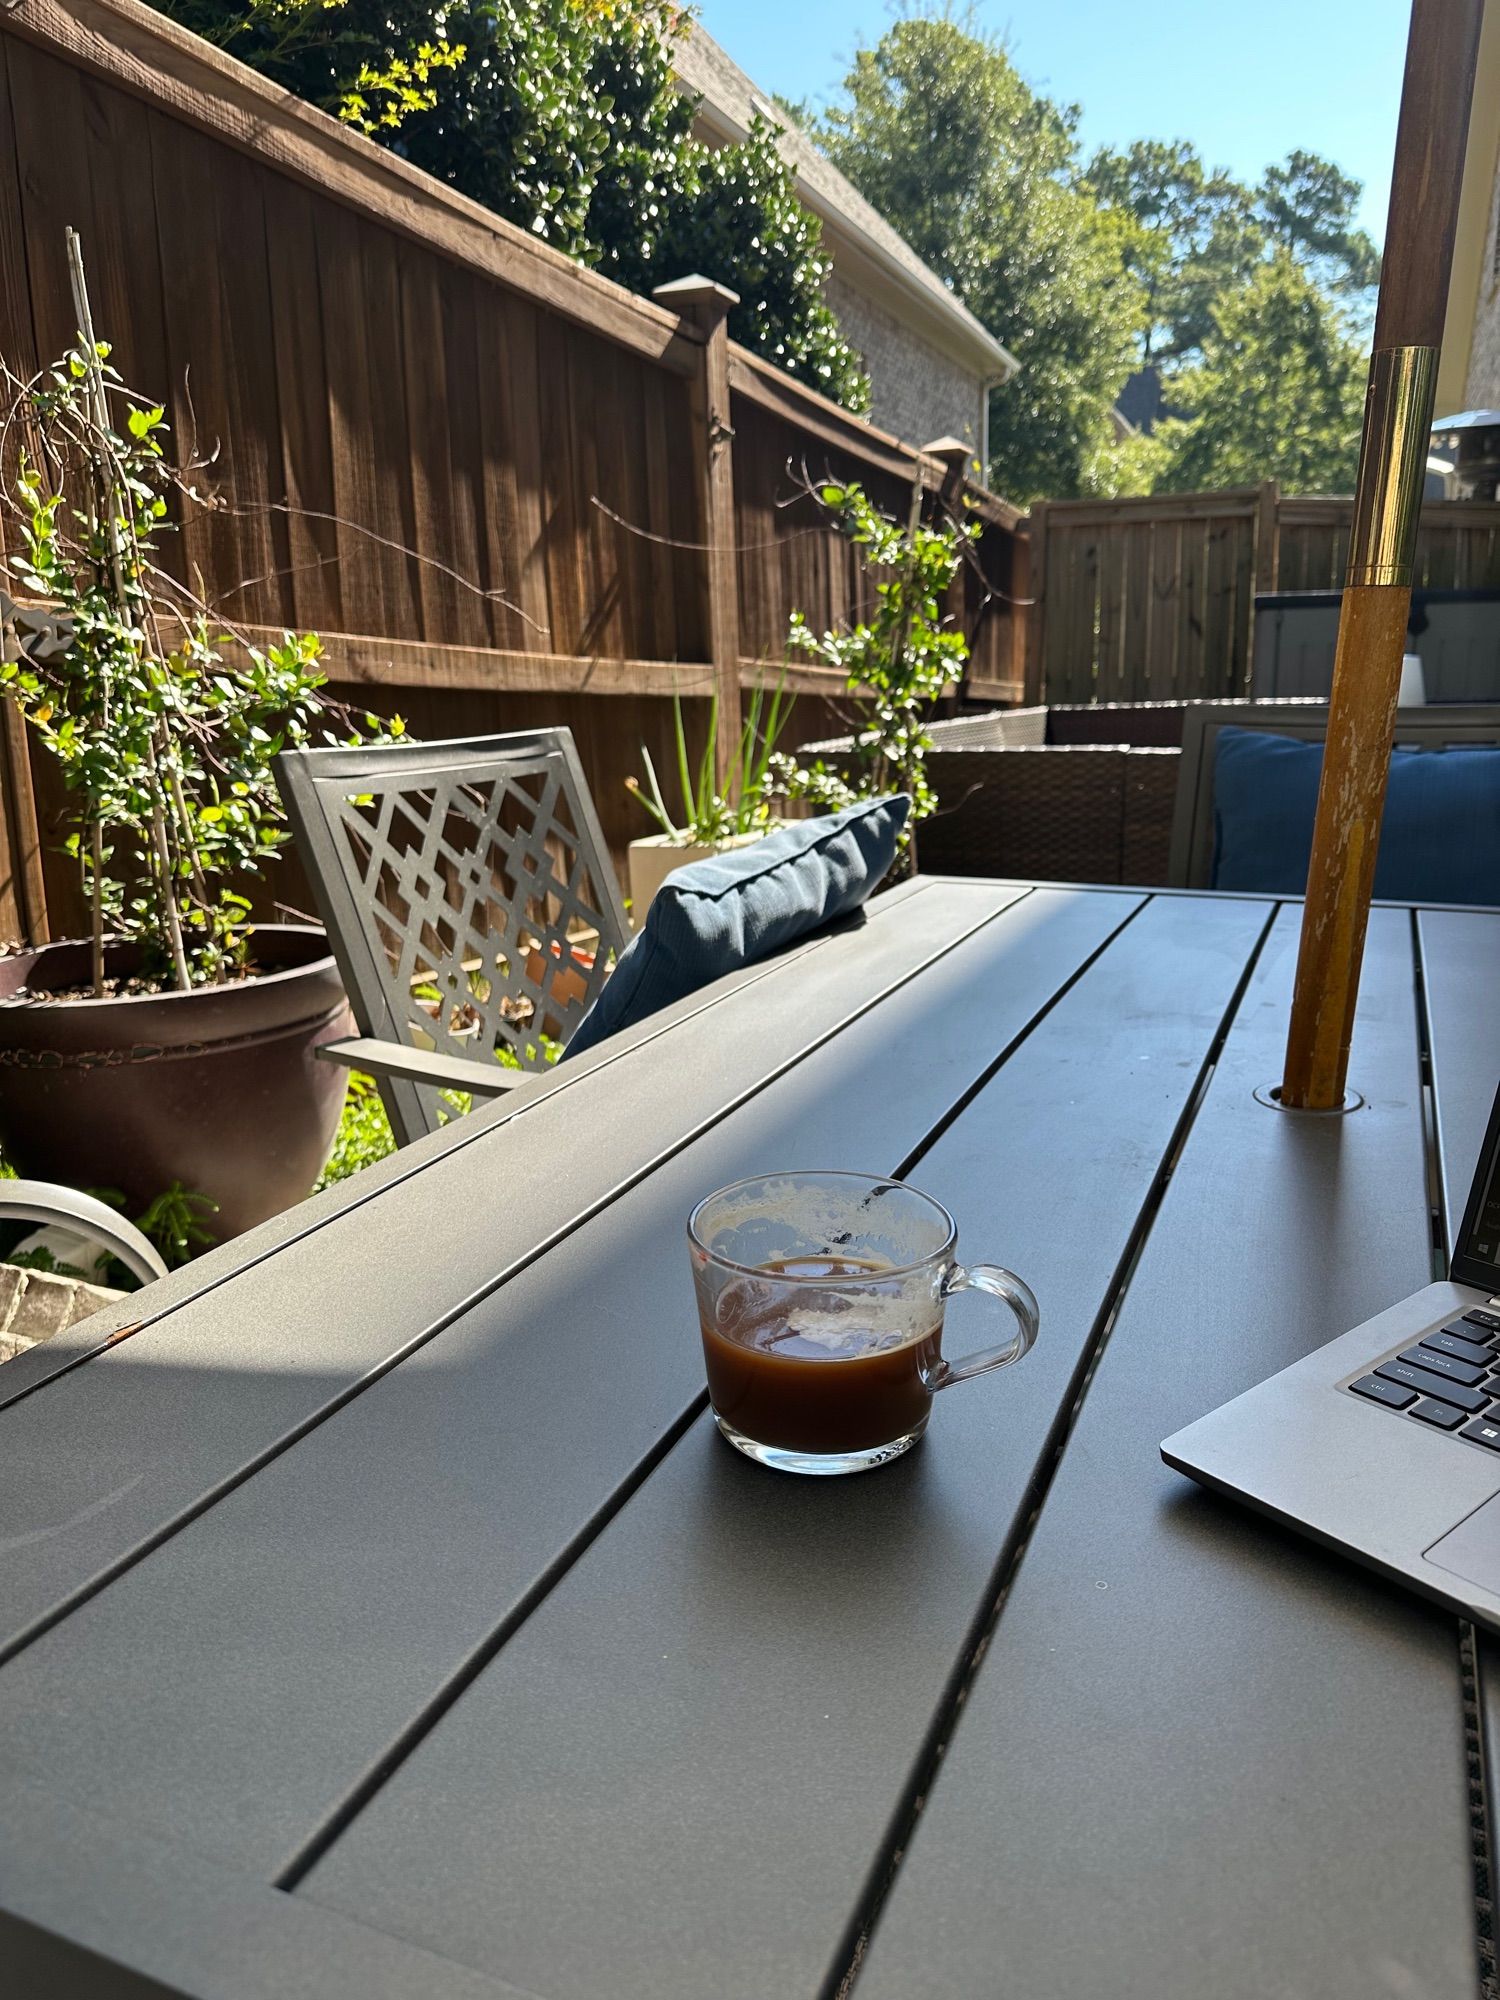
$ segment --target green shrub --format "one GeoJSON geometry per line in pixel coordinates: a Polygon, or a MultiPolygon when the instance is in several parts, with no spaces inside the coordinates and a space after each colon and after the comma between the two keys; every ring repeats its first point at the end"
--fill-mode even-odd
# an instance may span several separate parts
{"type": "Polygon", "coordinates": [[[662,282],[701,272],[742,295],[729,323],[733,337],[854,410],[868,407],[868,382],[823,298],[819,223],[802,206],[770,125],[760,120],[744,142],[712,150],[691,137],[694,104],[678,92],[673,77],[673,44],[687,30],[690,14],[666,0],[257,0],[155,0],[165,14],[541,239],[643,295],[662,282]]]}

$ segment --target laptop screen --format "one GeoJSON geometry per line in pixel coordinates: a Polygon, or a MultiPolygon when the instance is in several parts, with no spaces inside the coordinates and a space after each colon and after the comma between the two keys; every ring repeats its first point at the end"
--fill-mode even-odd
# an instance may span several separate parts
{"type": "Polygon", "coordinates": [[[1456,1281],[1486,1287],[1492,1294],[1500,1292],[1500,1092],[1496,1095],[1456,1248],[1451,1275],[1456,1281]]]}

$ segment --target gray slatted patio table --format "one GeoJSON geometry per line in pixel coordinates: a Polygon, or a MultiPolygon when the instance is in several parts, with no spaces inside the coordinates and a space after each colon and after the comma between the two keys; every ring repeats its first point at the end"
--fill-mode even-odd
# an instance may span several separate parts
{"type": "MultiPolygon", "coordinates": [[[[1151,1996],[1153,2000],[1474,2000],[1488,1946],[1477,1746],[1500,1735],[1500,1659],[1450,1618],[1178,1481],[1156,1457],[1162,1435],[1430,1278],[1468,1179],[1500,1063],[1500,915],[1376,908],[1351,1073],[1368,1107],[1344,1119],[1291,1118],[1254,1100],[1279,1071],[1300,910],[1257,898],[920,879],[874,900],[866,919],[721,983],[163,1282],[138,1327],[128,1304],[0,1370],[0,1993],[324,2000],[761,2000],[761,1996],[1151,1996]],[[903,1172],[956,1210],[965,1251],[1013,1264],[1041,1297],[1043,1336],[1024,1364],[939,1399],[930,1436],[908,1459],[855,1480],[799,1481],[738,1459],[707,1419],[682,1226],[693,1199],[736,1175],[793,1164],[903,1172]]],[[[959,1347],[983,1338],[980,1306],[950,1315],[959,1347]]]]}

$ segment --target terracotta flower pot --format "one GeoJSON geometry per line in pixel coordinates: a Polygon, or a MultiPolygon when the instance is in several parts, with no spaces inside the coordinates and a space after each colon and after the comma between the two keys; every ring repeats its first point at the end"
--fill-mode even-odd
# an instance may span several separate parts
{"type": "MultiPolygon", "coordinates": [[[[553,1000],[564,1008],[579,1003],[585,998],[596,955],[592,949],[569,947],[565,963],[561,945],[555,939],[549,947],[555,969],[548,984],[548,993],[553,1000]]],[[[535,949],[528,953],[526,965],[527,977],[539,987],[543,982],[544,962],[541,950],[535,949]]]]}
{"type": "MultiPolygon", "coordinates": [[[[132,1217],[173,1182],[208,1195],[219,1207],[204,1225],[222,1241],[285,1209],[309,1191],[329,1153],[345,1095],[346,1071],[315,1056],[318,1045],[352,1032],[352,1019],[325,933],[314,926],[257,926],[253,941],[258,974],[220,987],[125,998],[49,1000],[44,995],[88,983],[89,944],[62,943],[0,957],[0,1150],[21,1174],[76,1186],[120,1189],[132,1217]]],[[[111,976],[129,976],[138,948],[121,943],[105,950],[111,976]]]]}

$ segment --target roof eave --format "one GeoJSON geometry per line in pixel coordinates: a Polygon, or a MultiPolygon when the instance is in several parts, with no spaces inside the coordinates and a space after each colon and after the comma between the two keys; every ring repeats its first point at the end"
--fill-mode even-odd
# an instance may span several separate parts
{"type": "Polygon", "coordinates": [[[1458,410],[1466,408],[1474,326],[1486,276],[1484,261],[1497,168],[1500,164],[1500,4],[1487,7],[1479,44],[1444,331],[1436,390],[1436,407],[1458,410]]]}
{"type": "MultiPolygon", "coordinates": [[[[822,222],[826,237],[835,249],[840,241],[855,248],[938,328],[941,342],[950,354],[974,369],[990,384],[1007,382],[1019,372],[1021,364],[955,296],[922,283],[882,243],[845,212],[829,205],[818,190],[806,181],[792,163],[798,199],[822,222]]],[[[748,127],[678,76],[679,91],[698,100],[697,116],[717,137],[734,144],[746,138],[748,127]]]]}

